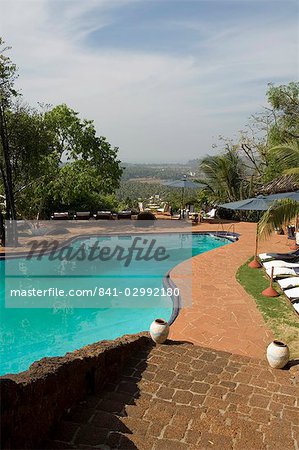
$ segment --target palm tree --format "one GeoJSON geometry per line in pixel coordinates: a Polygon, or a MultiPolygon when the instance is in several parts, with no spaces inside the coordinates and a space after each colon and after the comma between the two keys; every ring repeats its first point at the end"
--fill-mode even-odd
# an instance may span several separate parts
{"type": "Polygon", "coordinates": [[[281,144],[271,148],[270,151],[275,157],[278,165],[283,168],[283,174],[288,175],[295,175],[299,177],[299,141],[298,140],[294,141],[291,141],[285,144],[281,144]]]}
{"type": "Polygon", "coordinates": [[[220,202],[228,202],[238,200],[247,195],[249,186],[245,167],[242,160],[235,150],[228,149],[226,152],[220,155],[208,156],[202,159],[200,163],[200,170],[204,177],[200,180],[207,185],[207,189],[212,195],[215,201],[220,202]]]}
{"type": "Polygon", "coordinates": [[[281,228],[286,225],[293,221],[297,222],[299,214],[299,202],[289,199],[283,199],[273,203],[270,207],[264,214],[258,224],[258,231],[259,235],[266,237],[270,235],[276,228],[281,228]]]}

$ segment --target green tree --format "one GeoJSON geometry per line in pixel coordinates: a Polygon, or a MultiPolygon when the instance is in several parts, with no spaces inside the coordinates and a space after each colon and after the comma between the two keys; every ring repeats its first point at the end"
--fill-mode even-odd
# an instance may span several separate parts
{"type": "Polygon", "coordinates": [[[42,112],[36,109],[30,108],[27,104],[14,103],[7,112],[7,134],[9,142],[11,161],[11,165],[13,177],[13,188],[15,193],[23,189],[34,181],[40,178],[48,168],[46,163],[49,157],[53,152],[51,143],[52,135],[46,126],[42,112]]]}
{"type": "Polygon", "coordinates": [[[270,105],[269,111],[272,117],[272,123],[269,132],[269,145],[272,147],[280,144],[299,139],[299,82],[291,82],[286,85],[275,86],[270,83],[267,93],[268,101],[270,105]]]}
{"type": "MultiPolygon", "coordinates": [[[[118,187],[122,171],[120,164],[120,160],[117,159],[118,147],[112,147],[110,143],[103,136],[97,137],[95,127],[93,121],[79,118],[79,113],[73,110],[66,105],[62,104],[54,108],[45,114],[45,123],[52,133],[52,150],[57,156],[58,163],[64,160],[69,162],[81,160],[85,161],[92,168],[96,169],[101,177],[101,185],[103,190],[110,192],[118,187]]],[[[86,165],[81,165],[83,169],[87,167],[86,165]]]]}
{"type": "MultiPolygon", "coordinates": [[[[18,207],[20,211],[30,217],[48,217],[50,212],[54,209],[86,209],[90,210],[97,209],[103,204],[112,205],[116,203],[109,196],[118,188],[122,170],[120,166],[120,162],[117,158],[118,148],[112,147],[105,137],[98,137],[92,120],[80,120],[79,114],[65,105],[60,105],[42,112],[30,111],[22,117],[16,118],[20,131],[27,130],[25,134],[27,145],[21,152],[23,158],[19,161],[16,176],[21,187],[18,193],[18,207]],[[32,156],[37,162],[34,168],[30,170],[32,156]],[[33,149],[30,148],[31,138],[36,134],[36,138],[33,142],[33,149]],[[25,181],[25,174],[29,175],[25,181]]],[[[18,135],[14,129],[15,140],[17,149],[19,143],[18,135]]],[[[15,120],[11,120],[12,125],[15,120]]]]}
{"type": "Polygon", "coordinates": [[[31,217],[45,212],[59,201],[69,205],[73,204],[80,205],[95,203],[106,197],[106,203],[112,203],[116,200],[109,197],[118,188],[122,170],[120,166],[120,162],[117,158],[118,148],[113,146],[102,136],[97,136],[93,121],[80,119],[79,113],[63,104],[53,108],[47,107],[38,110],[16,101],[17,93],[14,88],[14,83],[17,76],[16,67],[6,53],[9,48],[4,45],[4,41],[0,37],[0,173],[6,200],[6,213],[8,219],[17,219],[17,211],[22,214],[27,214],[31,217]]]}
{"type": "Polygon", "coordinates": [[[269,83],[266,95],[268,102],[268,106],[252,116],[246,126],[245,131],[241,131],[237,146],[241,156],[252,175],[252,181],[257,192],[265,184],[281,176],[282,168],[289,169],[294,167],[289,158],[289,163],[287,164],[288,157],[286,151],[276,151],[282,147],[296,147],[296,141],[298,141],[299,131],[299,101],[298,97],[299,87],[299,83],[292,82],[286,85],[275,86],[269,83]]]}
{"type": "Polygon", "coordinates": [[[111,187],[111,184],[106,182],[106,177],[103,177],[100,171],[95,167],[90,165],[90,161],[80,160],[76,160],[61,167],[59,171],[59,175],[51,182],[47,193],[48,197],[52,201],[52,205],[59,209],[96,211],[96,210],[108,207],[114,209],[118,206],[115,197],[113,197],[114,188],[111,187]]]}
{"type": "Polygon", "coordinates": [[[267,95],[270,106],[270,112],[272,115],[272,122],[269,131],[269,139],[268,137],[269,147],[270,172],[275,175],[273,178],[283,175],[293,175],[299,178],[299,83],[292,82],[287,85],[275,86],[270,83],[267,95]]]}
{"type": "Polygon", "coordinates": [[[237,151],[234,149],[228,148],[225,152],[219,155],[212,156],[208,156],[202,159],[200,163],[200,171],[202,176],[200,180],[207,185],[207,191],[209,192],[211,200],[217,202],[225,202],[234,201],[246,197],[249,191],[250,183],[244,162],[237,151]]]}

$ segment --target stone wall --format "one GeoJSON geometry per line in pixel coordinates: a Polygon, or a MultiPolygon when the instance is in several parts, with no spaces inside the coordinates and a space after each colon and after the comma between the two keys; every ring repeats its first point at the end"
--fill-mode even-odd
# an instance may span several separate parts
{"type": "Polygon", "coordinates": [[[147,333],[142,333],[135,335],[130,335],[111,341],[103,341],[90,345],[61,357],[45,358],[32,364],[27,371],[14,375],[7,375],[0,378],[1,410],[1,449],[29,449],[38,448],[39,444],[46,438],[51,428],[55,422],[59,421],[65,410],[69,409],[90,393],[94,393],[102,389],[106,381],[114,379],[122,369],[127,359],[139,349],[152,345],[147,333]]]}

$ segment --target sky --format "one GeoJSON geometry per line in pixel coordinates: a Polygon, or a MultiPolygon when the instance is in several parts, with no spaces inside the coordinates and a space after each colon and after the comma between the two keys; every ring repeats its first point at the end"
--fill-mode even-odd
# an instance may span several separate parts
{"type": "Polygon", "coordinates": [[[11,47],[10,55],[19,68],[18,85],[26,101],[35,106],[40,102],[54,105],[64,103],[79,112],[82,117],[94,120],[98,134],[106,137],[112,145],[118,147],[121,161],[141,163],[183,162],[215,152],[213,146],[221,135],[231,138],[236,137],[240,129],[244,129],[249,117],[266,105],[267,83],[284,84],[298,79],[298,2],[291,0],[195,0],[0,0],[0,34],[11,47]]]}

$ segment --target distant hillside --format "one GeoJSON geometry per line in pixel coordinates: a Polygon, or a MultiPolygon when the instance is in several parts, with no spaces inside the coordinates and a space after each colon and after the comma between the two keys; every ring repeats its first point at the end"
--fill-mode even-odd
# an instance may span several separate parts
{"type": "Polygon", "coordinates": [[[177,179],[182,177],[186,175],[190,178],[197,176],[197,171],[198,161],[194,160],[189,163],[185,164],[139,164],[123,163],[122,166],[124,169],[122,180],[125,181],[133,180],[137,181],[139,180],[143,182],[153,182],[161,180],[177,179]]]}
{"type": "MultiPolygon", "coordinates": [[[[123,204],[123,208],[128,208],[137,207],[139,199],[142,201],[147,202],[151,196],[159,195],[160,199],[169,202],[175,211],[181,206],[181,189],[166,186],[158,182],[145,182],[138,179],[134,181],[122,181],[119,189],[116,192],[117,200],[123,204]]],[[[198,190],[192,189],[185,189],[185,199],[186,203],[198,204],[198,190]]]]}

